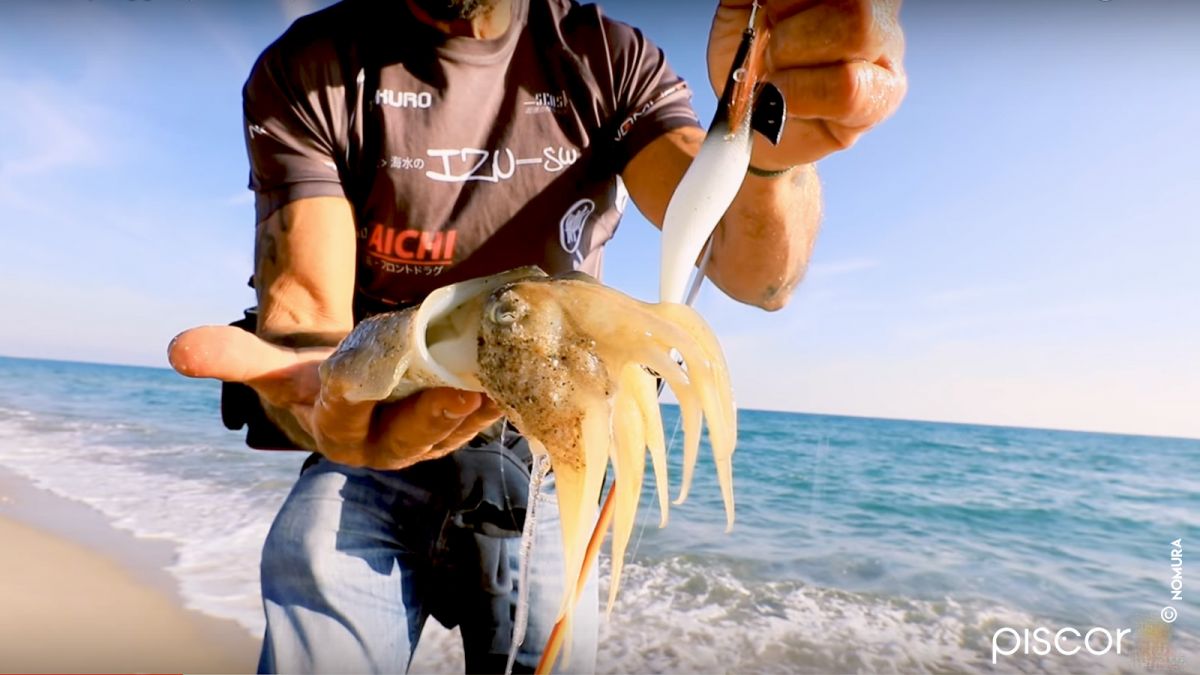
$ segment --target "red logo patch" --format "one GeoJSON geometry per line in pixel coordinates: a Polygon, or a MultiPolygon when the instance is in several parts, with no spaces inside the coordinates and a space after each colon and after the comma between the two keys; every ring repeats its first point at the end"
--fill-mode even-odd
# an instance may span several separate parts
{"type": "Polygon", "coordinates": [[[399,264],[441,266],[453,264],[457,233],[454,229],[442,232],[430,232],[410,229],[400,230],[380,224],[375,224],[367,243],[367,253],[373,257],[399,264]]]}

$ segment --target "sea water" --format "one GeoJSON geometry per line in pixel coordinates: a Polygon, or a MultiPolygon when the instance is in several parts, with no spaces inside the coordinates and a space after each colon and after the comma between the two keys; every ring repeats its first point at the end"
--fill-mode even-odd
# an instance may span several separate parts
{"type": "MultiPolygon", "coordinates": [[[[1200,440],[1038,430],[742,410],[734,466],[738,523],[727,535],[714,467],[704,448],[689,501],[671,509],[669,526],[660,530],[652,480],[648,480],[617,606],[602,628],[599,664],[601,672],[765,672],[892,671],[970,672],[979,670],[1144,672],[1147,667],[1200,672],[1200,581],[1193,586],[1185,562],[1180,599],[1172,598],[1172,541],[1182,539],[1185,560],[1200,548],[1200,440]],[[1122,655],[1018,654],[993,661],[993,636],[1004,626],[1019,631],[1041,627],[1131,629],[1122,655]],[[1130,645],[1164,626],[1159,612],[1169,604],[1179,612],[1153,662],[1130,645]]],[[[219,422],[219,386],[161,369],[0,358],[0,465],[47,490],[94,507],[120,529],[174,544],[178,554],[170,568],[189,607],[262,631],[257,562],[263,539],[305,456],[301,453],[251,451],[219,422]]],[[[453,633],[429,628],[413,670],[460,670],[453,633]]],[[[671,445],[672,494],[677,492],[681,437],[671,445]]],[[[668,436],[678,427],[676,407],[662,407],[668,436]]],[[[602,557],[602,598],[609,561],[602,557]]]]}

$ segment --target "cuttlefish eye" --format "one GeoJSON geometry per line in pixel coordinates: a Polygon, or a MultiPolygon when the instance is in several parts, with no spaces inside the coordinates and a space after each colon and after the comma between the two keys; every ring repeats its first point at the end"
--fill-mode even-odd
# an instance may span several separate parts
{"type": "Polygon", "coordinates": [[[490,300],[487,309],[487,318],[490,322],[500,326],[511,326],[524,317],[527,311],[527,304],[515,293],[507,289],[490,300]]]}

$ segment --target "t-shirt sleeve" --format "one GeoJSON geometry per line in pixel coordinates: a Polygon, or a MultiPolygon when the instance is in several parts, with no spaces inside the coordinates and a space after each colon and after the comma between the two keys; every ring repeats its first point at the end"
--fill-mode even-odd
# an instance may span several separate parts
{"type": "Polygon", "coordinates": [[[243,107],[246,143],[250,162],[249,187],[255,192],[257,217],[260,221],[289,202],[308,197],[345,195],[338,169],[334,120],[343,104],[341,97],[341,83],[330,79],[329,75],[337,69],[319,49],[306,48],[299,51],[289,45],[286,35],[266,49],[255,64],[243,89],[243,107]]]}
{"type": "Polygon", "coordinates": [[[612,66],[614,109],[617,119],[614,135],[616,161],[620,170],[648,144],[670,130],[685,127],[701,127],[691,103],[691,91],[687,84],[669,65],[662,50],[652,43],[642,31],[623,23],[606,18],[606,33],[612,66]]]}

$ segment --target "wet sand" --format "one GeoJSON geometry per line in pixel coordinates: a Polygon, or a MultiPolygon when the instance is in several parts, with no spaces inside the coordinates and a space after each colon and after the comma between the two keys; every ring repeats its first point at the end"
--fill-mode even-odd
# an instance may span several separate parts
{"type": "Polygon", "coordinates": [[[148,542],[111,528],[100,515],[82,505],[53,496],[6,472],[0,482],[0,672],[194,672],[217,673],[254,672],[259,642],[238,624],[186,609],[162,563],[171,559],[170,547],[162,542],[148,542]]]}

